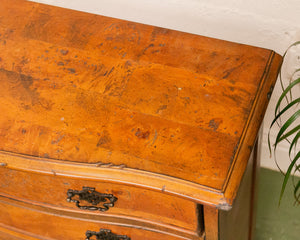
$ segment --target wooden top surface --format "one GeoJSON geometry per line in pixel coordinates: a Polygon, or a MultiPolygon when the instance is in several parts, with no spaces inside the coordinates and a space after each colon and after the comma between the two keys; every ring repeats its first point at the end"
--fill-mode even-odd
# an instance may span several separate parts
{"type": "MultiPolygon", "coordinates": [[[[258,131],[268,101],[267,95],[275,80],[281,57],[269,50],[234,43],[141,24],[24,1],[0,0],[0,150],[45,158],[88,163],[110,163],[114,165],[124,165],[129,169],[136,169],[166,176],[199,185],[203,189],[221,194],[223,199],[230,204],[238,187],[258,131]]],[[[184,196],[191,194],[179,189],[184,196]]]]}

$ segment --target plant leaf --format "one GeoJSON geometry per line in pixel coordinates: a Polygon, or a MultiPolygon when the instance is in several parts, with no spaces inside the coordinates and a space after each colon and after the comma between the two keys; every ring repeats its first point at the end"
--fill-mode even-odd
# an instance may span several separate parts
{"type": "MultiPolygon", "coordinates": [[[[292,80],[293,80],[295,75],[299,72],[300,72],[300,69],[296,69],[293,73],[289,80],[289,84],[291,84],[292,80]]],[[[290,94],[290,101],[292,101],[293,97],[291,89],[289,92],[290,94]]]]}
{"type": "Polygon", "coordinates": [[[276,115],[269,128],[268,135],[268,146],[270,154],[271,157],[272,151],[271,153],[271,148],[270,135],[271,129],[275,123],[280,117],[282,115],[294,105],[300,102],[300,98],[297,98],[297,99],[288,104],[285,108],[276,115]]]}
{"type": "Polygon", "coordinates": [[[298,69],[296,69],[293,73],[291,79],[293,79],[294,75],[299,72],[300,72],[300,68],[298,69]]]}
{"type": "MultiPolygon", "coordinates": [[[[295,42],[288,47],[284,53],[282,59],[282,65],[285,60],[287,54],[290,49],[291,48],[300,44],[300,41],[296,41],[298,42],[295,42]]],[[[281,84],[282,91],[284,91],[284,89],[282,77],[282,68],[283,68],[281,64],[280,70],[278,75],[279,75],[280,84],[281,84]]],[[[287,96],[283,96],[286,98],[287,103],[289,103],[287,96]]]]}
{"type": "Polygon", "coordinates": [[[291,174],[291,172],[298,159],[300,158],[300,151],[299,151],[293,160],[290,164],[288,169],[285,175],[282,186],[280,195],[279,206],[280,204],[280,203],[282,199],[284,192],[285,191],[288,180],[291,174]]]}
{"type": "Polygon", "coordinates": [[[297,192],[300,190],[300,180],[298,180],[298,182],[294,189],[294,196],[297,202],[299,202],[300,194],[300,193],[297,192]]]}
{"type": "Polygon", "coordinates": [[[295,112],[284,124],[279,131],[276,138],[275,143],[274,149],[276,149],[277,144],[281,141],[283,140],[282,135],[289,126],[300,116],[300,110],[299,110],[295,112]]]}
{"type": "Polygon", "coordinates": [[[291,108],[291,107],[297,103],[299,103],[300,101],[300,97],[296,99],[290,103],[276,115],[270,126],[270,128],[271,128],[281,115],[291,108]]]}
{"type": "Polygon", "coordinates": [[[290,48],[293,48],[291,47],[296,46],[300,44],[300,41],[297,41],[295,42],[289,46],[285,52],[284,52],[283,57],[284,59],[286,55],[290,48]]]}
{"type": "Polygon", "coordinates": [[[291,82],[283,92],[277,102],[275,110],[275,117],[277,114],[277,112],[281,103],[283,99],[290,90],[296,85],[300,83],[300,78],[297,79],[291,82]]]}
{"type": "Polygon", "coordinates": [[[288,77],[288,85],[285,89],[282,76],[283,70],[283,66],[286,62],[286,58],[287,54],[291,48],[295,46],[300,45],[300,40],[290,45],[284,53],[283,55],[282,64],[280,68],[278,76],[280,81],[282,92],[276,104],[274,120],[272,122],[269,128],[268,137],[268,145],[270,153],[272,153],[271,149],[270,134],[271,129],[275,123],[281,128],[278,131],[273,149],[274,153],[274,160],[278,168],[285,176],[282,185],[280,196],[279,206],[283,195],[288,181],[292,174],[292,178],[294,190],[294,196],[297,203],[300,204],[300,182],[298,179],[296,184],[295,181],[295,173],[300,171],[300,164],[298,164],[300,156],[300,151],[297,152],[298,148],[298,144],[300,137],[300,125],[293,126],[296,120],[300,116],[299,111],[293,110],[293,112],[289,113],[288,119],[283,125],[281,121],[281,117],[295,104],[299,105],[300,101],[298,96],[294,101],[293,91],[292,90],[294,86],[299,85],[300,81],[300,78],[298,74],[300,72],[300,68],[296,69],[290,77],[288,77]],[[276,148],[278,143],[284,140],[288,141],[290,145],[289,148],[289,152],[290,164],[285,174],[284,174],[282,170],[278,164],[276,157],[276,148]],[[285,98],[287,105],[282,111],[281,109],[283,105],[282,102],[285,98]],[[295,135],[290,142],[288,138],[295,133],[295,135]],[[294,157],[292,159],[292,152],[294,149],[293,155],[294,157]]]}
{"type": "Polygon", "coordinates": [[[289,150],[289,157],[291,154],[291,152],[294,145],[295,145],[295,149],[297,144],[297,143],[300,137],[300,131],[298,131],[298,132],[291,143],[289,150]]]}
{"type": "MultiPolygon", "coordinates": [[[[300,129],[300,125],[297,126],[282,136],[278,141],[279,142],[280,142],[285,139],[287,138],[296,132],[298,132],[300,129]]],[[[299,115],[300,117],[300,114],[299,115]]]]}

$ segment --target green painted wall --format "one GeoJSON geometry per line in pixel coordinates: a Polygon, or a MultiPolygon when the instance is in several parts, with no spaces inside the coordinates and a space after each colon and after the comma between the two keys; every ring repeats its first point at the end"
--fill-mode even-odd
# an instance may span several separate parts
{"type": "Polygon", "coordinates": [[[278,206],[279,198],[283,176],[281,173],[266,169],[262,168],[260,171],[258,201],[257,213],[256,228],[256,235],[255,240],[300,240],[300,205],[296,206],[294,204],[292,182],[290,181],[288,186],[286,190],[280,206],[278,206]]]}

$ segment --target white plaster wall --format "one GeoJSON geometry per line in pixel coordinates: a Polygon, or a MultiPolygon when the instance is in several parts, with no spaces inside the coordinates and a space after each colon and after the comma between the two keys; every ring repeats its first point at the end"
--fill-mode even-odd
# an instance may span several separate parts
{"type": "MultiPolygon", "coordinates": [[[[59,1],[51,0],[34,0],[38,2],[69,8],[132,21],[174,29],[206,36],[272,49],[282,55],[286,48],[293,42],[300,39],[300,0],[202,0],[63,0],[59,1]]],[[[267,129],[270,124],[275,105],[275,101],[280,92],[278,85],[274,91],[265,119],[263,130],[261,157],[262,166],[277,169],[273,161],[269,156],[266,139],[267,129]]],[[[279,152],[280,158],[284,158],[287,151],[287,145],[279,146],[279,152]]],[[[293,63],[300,63],[298,59],[294,56],[290,62],[293,63]]]]}

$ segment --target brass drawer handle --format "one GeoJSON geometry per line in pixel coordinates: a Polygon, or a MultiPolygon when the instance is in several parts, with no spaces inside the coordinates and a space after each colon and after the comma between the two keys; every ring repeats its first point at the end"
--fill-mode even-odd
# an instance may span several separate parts
{"type": "Polygon", "coordinates": [[[96,191],[95,192],[95,188],[87,187],[82,187],[81,191],[69,189],[67,192],[67,201],[70,202],[75,202],[77,207],[83,210],[89,210],[94,211],[98,210],[102,212],[107,211],[110,207],[114,207],[114,204],[117,200],[117,198],[111,194],[100,193],[96,191]],[[86,201],[92,205],[93,206],[84,206],[80,205],[80,200],[85,201],[86,201]],[[101,203],[103,203],[103,206],[96,206],[101,203]],[[73,199],[77,194],[77,199],[73,199]]]}
{"type": "Polygon", "coordinates": [[[96,236],[96,239],[99,240],[130,240],[130,238],[128,236],[124,235],[117,235],[111,232],[111,230],[107,229],[100,229],[100,231],[98,232],[88,230],[86,233],[86,239],[84,240],[91,240],[89,239],[93,236],[96,236]]]}

